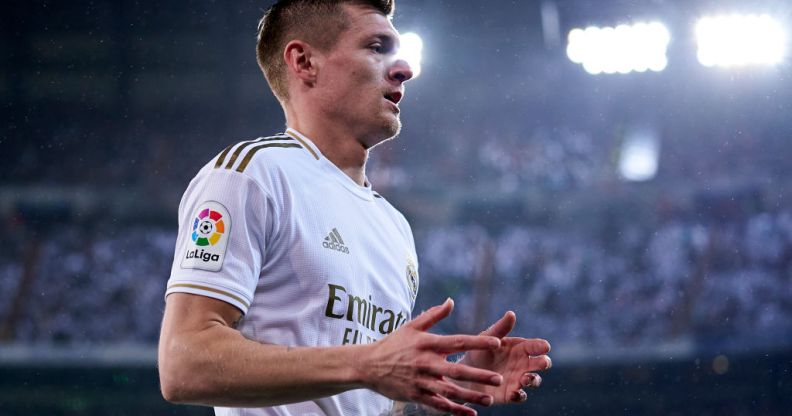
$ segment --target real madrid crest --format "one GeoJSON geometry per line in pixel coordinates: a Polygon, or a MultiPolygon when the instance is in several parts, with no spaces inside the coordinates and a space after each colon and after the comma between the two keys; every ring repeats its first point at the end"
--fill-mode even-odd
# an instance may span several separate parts
{"type": "Polygon", "coordinates": [[[412,299],[414,302],[417,295],[418,288],[419,284],[419,277],[416,265],[412,258],[408,255],[407,260],[406,275],[407,283],[411,293],[412,299]]]}

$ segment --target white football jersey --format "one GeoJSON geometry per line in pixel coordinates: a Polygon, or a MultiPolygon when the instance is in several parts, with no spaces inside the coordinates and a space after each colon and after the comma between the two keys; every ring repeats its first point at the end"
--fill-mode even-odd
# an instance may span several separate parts
{"type": "MultiPolygon", "coordinates": [[[[291,346],[336,346],[355,343],[369,343],[380,339],[409,320],[418,288],[417,258],[411,229],[403,216],[369,186],[360,186],[322,155],[310,139],[289,128],[285,134],[231,145],[202,168],[186,190],[179,207],[179,230],[171,274],[166,293],[183,292],[201,295],[225,301],[237,307],[245,314],[238,328],[246,337],[261,342],[291,346]]],[[[379,415],[391,409],[392,401],[372,391],[361,389],[309,402],[258,409],[215,408],[216,415],[326,415],[330,416],[379,415]]]]}

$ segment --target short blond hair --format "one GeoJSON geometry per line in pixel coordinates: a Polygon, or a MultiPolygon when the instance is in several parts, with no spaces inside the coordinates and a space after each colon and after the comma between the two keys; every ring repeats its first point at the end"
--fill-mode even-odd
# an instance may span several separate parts
{"type": "Polygon", "coordinates": [[[393,15],[396,0],[280,0],[268,9],[259,23],[256,50],[257,61],[271,89],[277,98],[283,102],[288,100],[288,88],[286,78],[286,64],[283,58],[284,47],[292,40],[300,39],[323,51],[332,49],[338,37],[349,25],[346,14],[341,6],[347,4],[369,6],[381,12],[389,18],[393,15]]]}

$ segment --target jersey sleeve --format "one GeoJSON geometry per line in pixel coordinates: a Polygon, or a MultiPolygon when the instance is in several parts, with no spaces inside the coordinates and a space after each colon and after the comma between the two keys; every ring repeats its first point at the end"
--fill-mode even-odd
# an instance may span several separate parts
{"type": "Polygon", "coordinates": [[[212,170],[199,174],[190,184],[181,201],[178,214],[179,228],[170,278],[167,285],[166,296],[178,292],[196,294],[225,301],[246,313],[251,304],[258,281],[268,237],[272,231],[272,200],[259,184],[246,175],[232,171],[212,170]]]}

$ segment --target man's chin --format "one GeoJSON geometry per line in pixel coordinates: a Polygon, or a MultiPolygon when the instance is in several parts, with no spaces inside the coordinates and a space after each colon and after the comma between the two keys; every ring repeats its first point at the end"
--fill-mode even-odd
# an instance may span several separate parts
{"type": "Polygon", "coordinates": [[[368,150],[380,144],[388,141],[393,139],[398,136],[401,130],[402,125],[399,117],[397,116],[393,118],[386,121],[383,125],[381,130],[378,134],[374,135],[370,143],[364,143],[364,144],[368,150]]]}
{"type": "Polygon", "coordinates": [[[396,116],[392,123],[389,123],[388,127],[388,133],[385,135],[387,136],[386,140],[389,140],[394,138],[399,135],[400,132],[402,127],[402,124],[399,117],[397,116],[396,116]]]}

